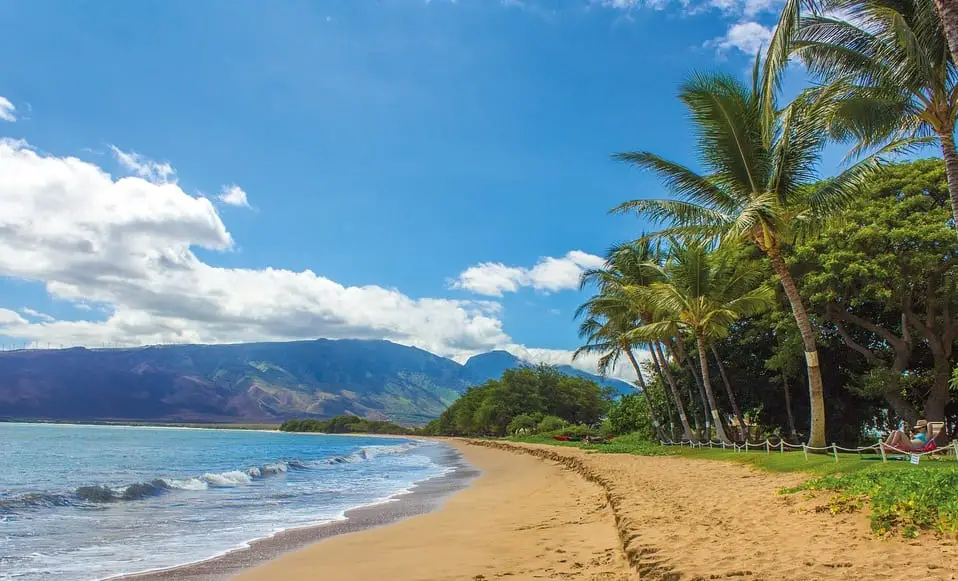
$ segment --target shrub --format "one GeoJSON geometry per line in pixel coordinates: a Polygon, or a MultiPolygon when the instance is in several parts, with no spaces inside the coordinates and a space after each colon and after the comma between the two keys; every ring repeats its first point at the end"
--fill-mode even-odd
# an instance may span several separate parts
{"type": "Polygon", "coordinates": [[[534,414],[521,414],[514,417],[507,426],[507,431],[511,436],[522,430],[526,433],[534,433],[537,429],[539,422],[539,417],[534,414]]]}
{"type": "Polygon", "coordinates": [[[563,435],[582,438],[586,437],[597,436],[596,432],[586,425],[579,424],[566,427],[562,431],[563,435]]]}
{"type": "Polygon", "coordinates": [[[556,416],[550,416],[552,415],[543,417],[538,426],[539,433],[545,433],[558,431],[568,426],[568,422],[565,420],[556,416]]]}

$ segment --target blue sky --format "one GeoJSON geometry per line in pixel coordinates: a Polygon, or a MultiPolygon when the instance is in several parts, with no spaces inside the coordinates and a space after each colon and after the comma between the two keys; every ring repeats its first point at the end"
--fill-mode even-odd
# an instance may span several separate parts
{"type": "Polygon", "coordinates": [[[20,258],[0,260],[0,330],[12,341],[64,344],[239,341],[327,336],[383,337],[455,356],[502,346],[544,360],[565,356],[577,345],[572,311],[585,297],[568,287],[570,276],[613,243],[634,237],[644,226],[634,218],[606,215],[621,200],[662,193],[654,179],[609,159],[614,152],[645,149],[693,163],[684,112],[673,96],[691,70],[722,69],[741,75],[775,19],[776,0],[639,1],[475,0],[205,1],[77,2],[0,0],[0,138],[0,194],[2,253],[20,258]]]}

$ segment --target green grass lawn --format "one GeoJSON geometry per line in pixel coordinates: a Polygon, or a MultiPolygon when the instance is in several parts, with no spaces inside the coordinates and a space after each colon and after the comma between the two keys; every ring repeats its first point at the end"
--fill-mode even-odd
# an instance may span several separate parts
{"type": "Polygon", "coordinates": [[[917,466],[901,460],[883,463],[877,454],[864,455],[840,453],[837,462],[832,454],[809,454],[807,460],[801,451],[787,452],[757,450],[746,452],[715,449],[697,449],[675,446],[664,446],[633,436],[622,436],[603,444],[586,444],[579,442],[559,442],[548,436],[513,437],[513,441],[576,447],[603,453],[623,453],[647,456],[672,456],[709,461],[727,461],[747,464],[763,470],[786,473],[807,473],[810,479],[799,487],[781,492],[787,494],[824,490],[836,493],[828,501],[827,507],[832,513],[851,512],[867,508],[873,529],[878,534],[902,534],[908,537],[916,537],[921,530],[953,536],[958,532],[958,464],[953,456],[923,457],[917,466]]]}

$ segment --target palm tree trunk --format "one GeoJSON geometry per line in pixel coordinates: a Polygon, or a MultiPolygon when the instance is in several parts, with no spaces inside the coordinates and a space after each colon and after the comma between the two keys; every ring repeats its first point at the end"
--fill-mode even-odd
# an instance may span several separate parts
{"type": "Polygon", "coordinates": [[[701,379],[696,371],[691,358],[685,358],[686,366],[692,377],[697,387],[702,405],[705,428],[705,433],[707,438],[711,438],[711,423],[710,419],[711,411],[705,390],[701,379]]]}
{"type": "Polygon", "coordinates": [[[707,396],[718,439],[727,443],[731,441],[724,429],[718,410],[711,384],[706,347],[704,336],[699,332],[696,337],[700,364],[702,376],[705,392],[707,396]]]}
{"type": "Polygon", "coordinates": [[[690,440],[693,438],[692,430],[689,424],[688,420],[677,384],[666,359],[661,350],[661,346],[656,342],[654,346],[659,359],[663,363],[661,367],[665,374],[668,384],[673,395],[683,431],[683,438],[690,440]]]}
{"type": "MultiPolygon", "coordinates": [[[[938,134],[945,163],[946,175],[951,201],[954,223],[954,227],[958,230],[958,153],[956,150],[953,127],[952,127],[938,134]]],[[[952,0],[936,0],[936,4],[949,4],[948,10],[952,12],[958,12],[958,6],[954,5],[952,0]]],[[[945,11],[939,8],[942,12],[942,18],[944,22],[945,11]]],[[[949,46],[953,42],[951,36],[949,36],[949,46]]],[[[952,52],[958,59],[958,53],[952,52]]],[[[955,20],[958,21],[958,16],[954,16],[955,20]]]]}
{"type": "Polygon", "coordinates": [[[938,10],[950,51],[954,58],[958,60],[958,4],[953,0],[935,0],[935,4],[938,10]]]}
{"type": "Polygon", "coordinates": [[[625,346],[624,350],[637,376],[637,382],[643,394],[643,398],[647,404],[650,416],[651,417],[656,435],[662,441],[666,439],[663,436],[661,425],[651,401],[651,398],[646,385],[639,365],[633,354],[631,347],[625,346]]]}
{"type": "Polygon", "coordinates": [[[795,426],[794,417],[792,412],[790,390],[787,376],[783,371],[782,375],[785,397],[786,410],[789,430],[791,438],[795,441],[797,441],[798,437],[797,431],[795,426]]]}
{"type": "Polygon", "coordinates": [[[771,264],[778,275],[790,304],[803,341],[807,366],[808,384],[810,404],[810,429],[808,445],[814,447],[826,447],[826,423],[822,376],[818,356],[816,341],[807,312],[799,292],[783,258],[776,250],[768,253],[771,264]]]}
{"type": "Polygon", "coordinates": [[[660,363],[655,351],[654,345],[650,341],[648,345],[651,358],[657,375],[663,387],[663,392],[665,396],[667,413],[668,413],[670,429],[670,437],[675,437],[676,431],[675,416],[674,418],[673,410],[675,403],[673,402],[669,405],[670,400],[669,391],[665,389],[667,383],[661,368],[660,363]]]}
{"type": "Polygon", "coordinates": [[[740,431],[743,439],[747,438],[745,431],[745,425],[744,418],[741,412],[727,376],[723,363],[716,347],[712,343],[711,350],[715,359],[728,396],[733,413],[739,423],[740,431]]]}
{"type": "Polygon", "coordinates": [[[678,357],[679,364],[684,364],[690,373],[698,390],[702,406],[705,429],[705,434],[707,438],[711,438],[710,411],[705,392],[701,379],[696,371],[690,356],[685,349],[681,339],[673,341],[669,340],[669,346],[678,357]]]}

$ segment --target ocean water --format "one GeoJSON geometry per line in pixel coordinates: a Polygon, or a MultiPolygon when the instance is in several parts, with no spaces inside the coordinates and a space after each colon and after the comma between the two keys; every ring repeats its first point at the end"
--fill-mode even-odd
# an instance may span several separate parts
{"type": "Polygon", "coordinates": [[[415,483],[442,475],[451,469],[438,463],[438,444],[403,439],[225,430],[0,423],[0,580],[32,581],[36,580],[85,581],[174,566],[210,558],[285,529],[339,520],[347,509],[383,502],[408,490],[415,483]]]}

